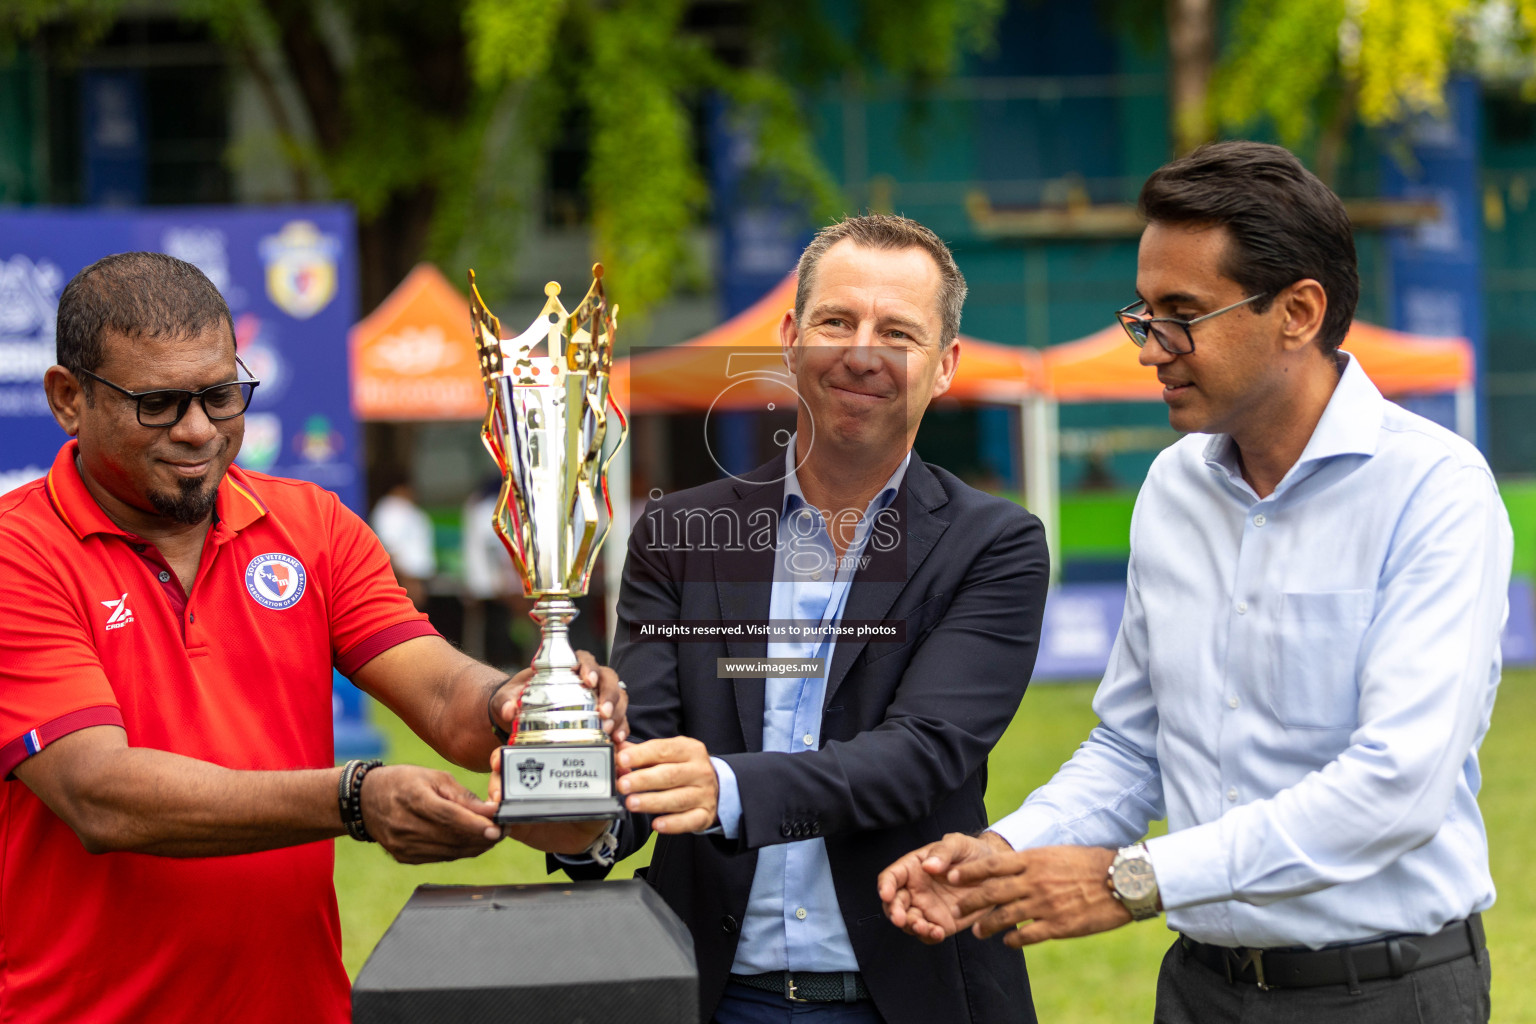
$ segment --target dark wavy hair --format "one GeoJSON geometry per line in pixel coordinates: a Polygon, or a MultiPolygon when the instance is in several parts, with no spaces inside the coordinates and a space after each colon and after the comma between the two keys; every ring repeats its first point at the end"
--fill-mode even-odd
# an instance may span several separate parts
{"type": "Polygon", "coordinates": [[[1348,333],[1358,301],[1360,287],[1351,225],[1341,200],[1288,151],[1278,146],[1248,141],[1209,143],[1159,169],[1145,182],[1137,205],[1148,222],[1177,224],[1200,223],[1224,226],[1231,239],[1221,272],[1251,293],[1266,296],[1252,307],[1261,313],[1280,290],[1301,279],[1317,279],[1327,296],[1327,310],[1317,338],[1323,353],[1333,355],[1348,333]]]}

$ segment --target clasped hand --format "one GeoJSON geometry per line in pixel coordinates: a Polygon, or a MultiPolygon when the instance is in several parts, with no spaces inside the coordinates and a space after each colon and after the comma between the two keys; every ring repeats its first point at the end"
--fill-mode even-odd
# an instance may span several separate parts
{"type": "Polygon", "coordinates": [[[1129,924],[1131,916],[1108,889],[1107,874],[1115,851],[1098,847],[1059,846],[1013,851],[997,834],[988,832],[981,839],[954,832],[897,860],[878,875],[878,889],[889,921],[930,945],[966,929],[983,939],[1010,928],[1004,942],[1015,949],[1048,939],[1088,935],[1129,924]]]}

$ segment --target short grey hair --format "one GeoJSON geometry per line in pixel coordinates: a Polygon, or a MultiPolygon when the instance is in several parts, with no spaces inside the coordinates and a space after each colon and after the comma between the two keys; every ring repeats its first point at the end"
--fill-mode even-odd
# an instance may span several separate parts
{"type": "Polygon", "coordinates": [[[897,215],[869,214],[846,218],[819,231],[804,251],[798,263],[795,316],[797,323],[802,325],[818,265],[822,257],[837,243],[846,240],[867,248],[891,251],[920,249],[932,258],[940,273],[939,311],[941,322],[941,347],[946,347],[958,336],[962,309],[967,293],[967,285],[947,245],[931,230],[914,220],[897,215]]]}

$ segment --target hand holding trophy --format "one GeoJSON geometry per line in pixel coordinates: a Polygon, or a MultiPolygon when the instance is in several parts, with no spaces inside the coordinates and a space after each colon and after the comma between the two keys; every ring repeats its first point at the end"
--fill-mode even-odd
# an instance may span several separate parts
{"type": "Polygon", "coordinates": [[[500,750],[502,800],[494,818],[500,824],[615,819],[622,811],[614,790],[613,747],[601,728],[595,694],[579,682],[577,656],[569,643],[568,626],[577,613],[573,599],[586,593],[596,556],[612,522],[605,477],[611,460],[627,434],[627,420],[609,394],[617,307],[609,307],[603,288],[601,264],[595,264],[592,283],[581,303],[569,314],[559,300],[559,284],[546,284],[547,303],[534,323],[516,338],[502,339],[499,321],[486,307],[470,274],[472,320],[488,404],[481,436],[504,478],[492,521],[534,605],[531,615],[541,628],[541,642],[508,744],[500,750]],[[545,355],[531,354],[542,341],[545,355]]]}

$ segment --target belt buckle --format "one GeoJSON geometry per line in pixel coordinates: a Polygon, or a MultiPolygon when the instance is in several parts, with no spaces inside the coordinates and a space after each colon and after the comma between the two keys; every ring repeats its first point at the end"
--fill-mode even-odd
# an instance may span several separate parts
{"type": "Polygon", "coordinates": [[[797,994],[797,987],[794,981],[792,972],[785,971],[785,999],[794,1002],[807,1003],[811,1000],[800,998],[797,994]]]}
{"type": "Polygon", "coordinates": [[[1263,950],[1255,948],[1246,948],[1244,957],[1238,966],[1240,972],[1251,966],[1253,968],[1256,985],[1261,991],[1269,991],[1271,987],[1267,984],[1263,964],[1263,950]]]}

